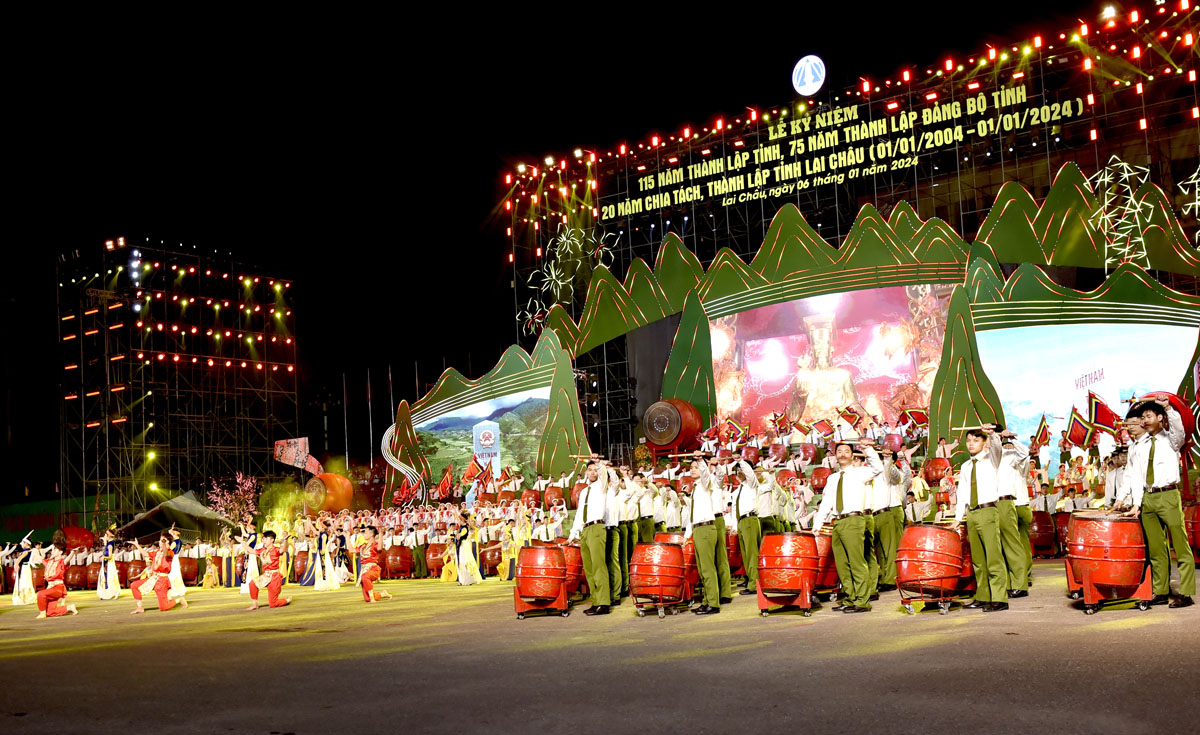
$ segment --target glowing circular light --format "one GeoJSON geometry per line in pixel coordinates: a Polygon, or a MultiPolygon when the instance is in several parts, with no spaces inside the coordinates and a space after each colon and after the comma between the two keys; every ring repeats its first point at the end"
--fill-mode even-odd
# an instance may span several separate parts
{"type": "Polygon", "coordinates": [[[826,78],[826,66],[822,59],[815,55],[807,55],[798,61],[794,67],[791,75],[793,87],[799,95],[808,97],[817,93],[823,85],[826,78]]]}

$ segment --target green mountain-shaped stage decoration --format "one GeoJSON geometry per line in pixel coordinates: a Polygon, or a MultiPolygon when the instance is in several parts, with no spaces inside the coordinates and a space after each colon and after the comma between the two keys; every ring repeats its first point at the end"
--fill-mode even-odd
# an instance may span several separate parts
{"type": "Polygon", "coordinates": [[[832,265],[837,256],[837,251],[818,235],[793,204],[785,204],[776,214],[769,226],[762,245],[750,264],[750,269],[759,274],[769,283],[777,283],[798,274],[832,265]]]}
{"type": "Polygon", "coordinates": [[[635,258],[631,264],[627,272],[623,286],[648,323],[659,320],[674,312],[662,288],[659,284],[649,266],[641,258],[635,258]]]}
{"type": "MultiPolygon", "coordinates": [[[[418,439],[414,429],[408,401],[403,399],[397,408],[395,419],[395,428],[389,445],[393,455],[400,461],[418,470],[427,484],[432,480],[430,465],[419,447],[418,439]]],[[[385,498],[390,498],[391,493],[400,486],[403,480],[402,474],[389,466],[386,478],[386,491],[385,498]]]]}
{"type": "Polygon", "coordinates": [[[1018,182],[1008,181],[1001,186],[994,203],[977,234],[976,241],[990,245],[999,262],[1012,263],[1031,262],[1048,263],[1047,255],[1033,229],[1033,224],[1038,214],[1038,207],[1032,196],[1018,182]]]}
{"type": "Polygon", "coordinates": [[[902,242],[911,242],[924,223],[907,201],[900,201],[892,209],[887,221],[897,238],[902,242]]]}
{"type": "Polygon", "coordinates": [[[674,233],[667,235],[659,249],[654,269],[654,274],[671,308],[670,315],[682,311],[687,294],[694,290],[704,274],[704,270],[695,254],[691,252],[674,233]]]}
{"type": "Polygon", "coordinates": [[[543,330],[543,334],[547,331],[553,331],[557,334],[558,340],[573,354],[577,354],[574,347],[579,343],[580,335],[579,328],[561,304],[555,304],[549,309],[543,330]]]}
{"type": "Polygon", "coordinates": [[[580,334],[575,352],[580,355],[594,347],[643,325],[649,321],[637,306],[624,287],[606,267],[599,266],[594,269],[587,293],[584,312],[579,324],[580,334]]]}
{"type": "Polygon", "coordinates": [[[838,265],[845,269],[870,267],[891,266],[902,264],[916,264],[917,260],[905,244],[900,242],[886,221],[872,205],[866,204],[860,210],[851,229],[839,250],[838,265]]]}
{"type": "Polygon", "coordinates": [[[993,265],[984,258],[976,258],[970,262],[968,269],[966,287],[972,304],[983,303],[996,303],[1002,300],[1001,294],[1004,284],[993,265]]]}
{"type": "Polygon", "coordinates": [[[688,295],[664,373],[662,398],[678,398],[690,403],[699,411],[703,423],[707,426],[716,414],[715,383],[713,374],[710,329],[710,323],[698,295],[694,292],[688,295]]]}
{"type": "Polygon", "coordinates": [[[751,269],[730,249],[722,248],[717,254],[704,277],[699,284],[696,292],[701,301],[714,300],[733,295],[755,288],[768,285],[767,280],[751,269]]]}
{"type": "Polygon", "coordinates": [[[1100,206],[1089,185],[1076,163],[1068,162],[1060,168],[1033,224],[1033,228],[1041,243],[1043,251],[1049,255],[1051,265],[1104,268],[1106,257],[1106,239],[1092,226],[1089,219],[1100,206]]]}
{"type": "Polygon", "coordinates": [[[982,369],[968,295],[964,287],[955,287],[951,298],[941,362],[931,392],[929,410],[930,423],[927,450],[930,457],[939,437],[945,437],[948,441],[961,440],[951,461],[957,464],[967,458],[961,433],[952,431],[953,426],[975,426],[985,423],[1004,423],[1003,410],[996,390],[982,369]]]}
{"type": "Polygon", "coordinates": [[[937,218],[933,218],[919,226],[918,230],[905,240],[917,263],[949,262],[954,263],[965,263],[969,246],[949,225],[937,218]]]}
{"type": "MultiPolygon", "coordinates": [[[[558,477],[560,473],[573,471],[577,461],[570,455],[589,455],[590,451],[580,410],[570,354],[559,348],[557,357],[554,361],[554,372],[550,388],[550,401],[546,422],[538,448],[537,471],[547,477],[558,477]]],[[[569,488],[563,488],[564,494],[569,499],[569,488]]]]}
{"type": "Polygon", "coordinates": [[[1151,268],[1200,277],[1200,255],[1190,244],[1178,220],[1174,215],[1168,199],[1159,187],[1148,181],[1136,191],[1138,230],[1142,234],[1144,250],[1151,268]]]}

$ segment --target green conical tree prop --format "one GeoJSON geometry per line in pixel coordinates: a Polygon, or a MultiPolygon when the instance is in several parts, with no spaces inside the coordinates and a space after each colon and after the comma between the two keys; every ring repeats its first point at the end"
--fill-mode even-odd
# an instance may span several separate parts
{"type": "MultiPolygon", "coordinates": [[[[537,471],[547,477],[556,477],[562,472],[569,472],[574,468],[576,461],[571,455],[588,455],[590,451],[579,405],[570,355],[564,350],[559,350],[552,379],[546,424],[538,447],[537,471]]],[[[563,488],[566,495],[569,489],[563,488]]]]}
{"type": "Polygon", "coordinates": [[[686,298],[680,323],[665,371],[662,390],[662,398],[676,398],[687,401],[697,409],[706,425],[711,422],[716,413],[716,406],[709,321],[697,293],[691,291],[686,298]]]}

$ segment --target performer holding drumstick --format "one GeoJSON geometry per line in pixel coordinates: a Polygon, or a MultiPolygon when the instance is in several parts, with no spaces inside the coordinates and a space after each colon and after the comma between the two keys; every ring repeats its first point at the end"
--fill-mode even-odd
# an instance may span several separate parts
{"type": "Polygon", "coordinates": [[[967,430],[966,445],[971,457],[961,467],[957,507],[952,530],[957,531],[965,513],[968,521],[968,533],[977,587],[974,601],[964,607],[971,609],[982,609],[986,612],[1008,610],[1008,570],[1004,558],[1000,536],[1000,514],[997,504],[999,499],[998,478],[1002,454],[1002,446],[994,424],[986,424],[967,430]]]}
{"type": "Polygon", "coordinates": [[[884,471],[882,462],[872,446],[862,441],[867,466],[853,467],[854,446],[846,441],[836,444],[834,453],[839,469],[828,477],[822,500],[813,521],[813,534],[818,533],[827,521],[833,520],[833,550],[835,563],[842,583],[843,599],[831,609],[848,613],[867,612],[871,610],[869,599],[873,584],[869,576],[869,566],[865,557],[867,533],[868,484],[884,471]]]}

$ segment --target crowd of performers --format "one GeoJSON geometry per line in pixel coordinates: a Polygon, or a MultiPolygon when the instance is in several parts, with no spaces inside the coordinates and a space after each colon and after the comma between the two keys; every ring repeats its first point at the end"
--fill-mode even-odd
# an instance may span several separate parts
{"type": "MultiPolygon", "coordinates": [[[[1134,404],[1124,422],[1130,441],[1103,459],[1093,450],[1085,457],[1071,457],[1067,442],[1059,443],[1061,465],[1052,485],[1036,458],[1039,446],[1024,444],[1002,427],[990,424],[968,430],[962,440],[970,458],[930,487],[912,461],[918,447],[875,442],[843,423],[814,467],[798,448],[789,459],[769,455],[754,464],[716,441],[668,466],[643,467],[637,474],[594,457],[587,465],[570,538],[579,540],[592,603],[584,614],[603,615],[628,596],[628,564],[633,543],[652,541],[655,531],[682,531],[694,544],[703,597],[694,614],[712,615],[734,599],[725,539],[727,527],[736,528],[746,577],[739,595],[755,594],[758,549],[764,533],[801,529],[830,534],[841,590],[833,611],[867,613],[880,592],[896,589],[896,556],[905,525],[937,522],[956,530],[965,522],[976,584],[974,599],[964,607],[991,612],[1009,610],[1009,599],[1028,596],[1032,581],[1032,553],[1029,541],[1033,510],[1064,511],[1104,508],[1127,518],[1140,518],[1147,542],[1155,604],[1192,606],[1196,575],[1182,514],[1180,452],[1185,438],[1181,418],[1162,393],[1155,399],[1134,404]],[[1179,580],[1177,595],[1170,597],[1171,548],[1176,551],[1179,580]],[[825,467],[823,492],[818,492],[811,480],[817,467],[825,467]],[[779,469],[789,469],[796,477],[779,483],[779,469]]],[[[939,438],[930,458],[949,459],[958,445],[939,438]]],[[[774,436],[751,437],[754,446],[771,446],[774,436]]]]}

